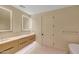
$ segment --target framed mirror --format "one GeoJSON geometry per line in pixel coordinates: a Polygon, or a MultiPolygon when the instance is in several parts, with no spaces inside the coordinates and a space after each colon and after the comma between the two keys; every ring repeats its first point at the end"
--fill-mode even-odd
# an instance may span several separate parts
{"type": "Polygon", "coordinates": [[[12,11],[6,8],[2,7],[0,7],[0,32],[11,31],[12,31],[12,11]]]}
{"type": "Polygon", "coordinates": [[[31,18],[28,17],[24,15],[22,15],[22,31],[31,31],[32,29],[32,22],[31,18]]]}

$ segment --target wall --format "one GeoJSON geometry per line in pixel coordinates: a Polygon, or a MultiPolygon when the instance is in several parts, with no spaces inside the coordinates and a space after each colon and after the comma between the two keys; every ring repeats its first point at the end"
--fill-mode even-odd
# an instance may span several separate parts
{"type": "Polygon", "coordinates": [[[53,22],[55,26],[54,31],[54,47],[52,44],[52,47],[60,49],[68,52],[68,44],[73,43],[79,43],[79,6],[71,6],[73,7],[68,7],[61,9],[53,11],[50,11],[38,14],[32,16],[33,20],[33,30],[37,35],[37,43],[38,41],[41,45],[42,44],[41,31],[41,25],[42,27],[41,23],[42,17],[47,16],[47,17],[50,16],[52,17],[53,22]]]}
{"type": "MultiPolygon", "coordinates": [[[[21,11],[18,9],[17,9],[10,5],[0,5],[0,7],[2,7],[12,10],[12,22],[13,20],[12,25],[13,23],[12,28],[13,26],[12,30],[14,31],[4,32],[0,32],[0,38],[9,37],[10,36],[14,36],[16,34],[21,32],[22,30],[22,22],[21,24],[22,19],[22,15],[26,15],[28,17],[32,17],[30,15],[26,13],[21,11]]],[[[5,21],[4,20],[4,22],[5,22],[5,21]]]]}

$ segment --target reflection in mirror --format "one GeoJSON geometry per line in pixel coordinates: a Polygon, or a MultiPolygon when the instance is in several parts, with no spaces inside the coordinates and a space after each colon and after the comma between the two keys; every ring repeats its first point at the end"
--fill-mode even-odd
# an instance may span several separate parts
{"type": "Polygon", "coordinates": [[[3,7],[0,7],[0,32],[11,31],[12,31],[12,11],[3,7]]]}
{"type": "Polygon", "coordinates": [[[32,29],[32,22],[31,18],[30,18],[26,16],[22,15],[22,31],[31,31],[32,29]]]}

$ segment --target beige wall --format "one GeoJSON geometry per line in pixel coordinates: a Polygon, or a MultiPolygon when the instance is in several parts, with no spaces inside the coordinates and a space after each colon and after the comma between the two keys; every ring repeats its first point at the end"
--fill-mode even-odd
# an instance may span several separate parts
{"type": "MultiPolygon", "coordinates": [[[[3,37],[13,36],[14,35],[21,32],[22,30],[22,21],[21,23],[22,19],[22,15],[24,15],[28,17],[32,17],[30,15],[26,13],[21,11],[18,9],[17,9],[10,5],[2,5],[0,6],[8,9],[12,11],[12,22],[13,20],[12,25],[13,28],[11,29],[14,31],[6,32],[0,32],[0,38],[3,37]]],[[[5,21],[4,20],[4,22],[5,22],[5,21]]]]}
{"type": "MultiPolygon", "coordinates": [[[[53,21],[52,23],[55,25],[54,30],[54,46],[52,45],[55,49],[56,48],[63,50],[68,51],[68,44],[71,43],[79,43],[79,6],[71,6],[73,7],[69,7],[57,10],[53,11],[51,11],[43,13],[37,14],[31,17],[33,17],[33,32],[34,30],[37,35],[37,41],[42,44],[41,33],[41,25],[42,27],[41,22],[41,21],[44,16],[48,16],[47,17],[51,16],[53,21]]],[[[51,41],[53,42],[52,39],[51,41]]]]}

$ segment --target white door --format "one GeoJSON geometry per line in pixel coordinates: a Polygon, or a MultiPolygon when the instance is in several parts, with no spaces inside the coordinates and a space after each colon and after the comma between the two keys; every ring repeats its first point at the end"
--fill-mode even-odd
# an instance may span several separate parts
{"type": "Polygon", "coordinates": [[[42,37],[42,44],[46,46],[51,47],[53,44],[53,37],[52,39],[53,33],[53,26],[52,28],[53,24],[52,26],[53,22],[52,20],[53,20],[51,16],[42,16],[41,24],[42,26],[41,25],[42,30],[41,28],[42,33],[41,31],[42,35],[41,33],[42,37]]]}

